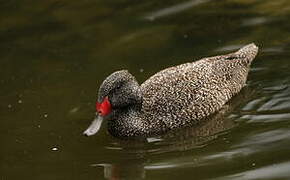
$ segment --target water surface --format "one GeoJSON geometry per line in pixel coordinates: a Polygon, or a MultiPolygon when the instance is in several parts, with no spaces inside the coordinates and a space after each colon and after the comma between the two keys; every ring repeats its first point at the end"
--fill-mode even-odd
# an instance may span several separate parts
{"type": "Polygon", "coordinates": [[[107,0],[74,2],[65,0],[35,1],[1,1],[0,8],[0,109],[1,118],[0,179],[173,179],[290,179],[290,60],[290,2],[282,0],[270,1],[215,0],[161,1],[113,1],[107,0]],[[127,68],[141,83],[160,69],[196,60],[202,57],[227,53],[254,41],[261,48],[250,72],[247,87],[215,116],[209,121],[199,126],[170,133],[163,137],[156,137],[141,141],[125,141],[111,137],[103,126],[98,135],[87,138],[81,134],[94,117],[94,107],[97,89],[104,78],[114,71],[127,68]]]}

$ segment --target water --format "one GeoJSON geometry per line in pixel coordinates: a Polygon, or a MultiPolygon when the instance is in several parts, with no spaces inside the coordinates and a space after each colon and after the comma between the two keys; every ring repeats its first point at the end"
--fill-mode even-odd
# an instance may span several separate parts
{"type": "Polygon", "coordinates": [[[290,78],[290,23],[290,2],[281,0],[271,1],[215,1],[211,0],[171,1],[89,1],[26,1],[0,2],[0,110],[1,118],[0,179],[143,179],[274,179],[290,179],[290,78]],[[94,106],[97,88],[103,79],[115,70],[128,69],[141,82],[156,72],[164,68],[208,56],[226,53],[253,41],[261,48],[251,70],[247,87],[225,107],[219,114],[200,126],[170,133],[163,137],[150,138],[145,141],[129,141],[119,140],[110,136],[103,127],[98,135],[87,138],[82,135],[83,130],[89,125],[94,116],[94,106]]]}

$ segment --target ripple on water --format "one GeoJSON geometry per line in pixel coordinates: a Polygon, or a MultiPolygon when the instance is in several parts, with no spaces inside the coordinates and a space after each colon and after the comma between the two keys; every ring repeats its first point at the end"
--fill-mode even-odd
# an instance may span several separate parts
{"type": "Polygon", "coordinates": [[[249,170],[244,172],[231,175],[218,178],[216,178],[214,179],[221,180],[241,180],[264,179],[290,179],[290,175],[289,171],[290,167],[290,161],[288,161],[286,162],[280,163],[267,166],[264,166],[253,170],[249,170]]]}
{"type": "Polygon", "coordinates": [[[290,110],[289,112],[290,106],[290,90],[287,86],[283,85],[278,87],[272,88],[264,88],[264,90],[268,91],[268,95],[264,95],[264,96],[257,99],[255,99],[246,104],[242,109],[242,111],[246,113],[242,115],[241,119],[247,119],[248,124],[249,123],[256,122],[272,122],[285,121],[290,119],[290,110]]]}

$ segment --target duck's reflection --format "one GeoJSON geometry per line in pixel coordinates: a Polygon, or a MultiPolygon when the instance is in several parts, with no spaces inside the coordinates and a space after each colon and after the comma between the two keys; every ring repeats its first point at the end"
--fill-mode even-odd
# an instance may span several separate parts
{"type": "Polygon", "coordinates": [[[162,164],[162,168],[169,168],[189,164],[192,166],[194,162],[189,162],[193,155],[192,150],[205,146],[221,135],[227,133],[229,129],[233,128],[236,124],[234,120],[237,116],[232,113],[239,108],[239,106],[246,104],[253,95],[254,92],[248,88],[244,88],[239,95],[234,98],[217,113],[209,117],[197,126],[182,129],[170,132],[164,135],[156,137],[139,140],[122,140],[116,139],[106,148],[111,149],[118,149],[129,154],[132,158],[124,160],[120,160],[120,157],[116,158],[114,162],[109,162],[96,164],[95,166],[102,167],[104,168],[104,177],[107,179],[144,179],[146,174],[146,169],[154,169],[156,164],[157,170],[162,164]],[[153,162],[147,157],[151,157],[157,154],[161,155],[171,152],[178,152],[176,151],[187,152],[184,157],[167,157],[166,162],[153,162]]]}
{"type": "Polygon", "coordinates": [[[145,172],[144,165],[142,162],[138,162],[134,161],[133,162],[129,161],[125,162],[122,162],[114,164],[100,164],[97,166],[103,166],[104,170],[104,178],[107,179],[111,180],[130,179],[145,179],[145,172]]]}

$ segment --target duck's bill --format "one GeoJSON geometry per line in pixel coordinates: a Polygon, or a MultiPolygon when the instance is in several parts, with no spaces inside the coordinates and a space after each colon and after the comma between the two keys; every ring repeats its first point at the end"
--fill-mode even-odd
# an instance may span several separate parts
{"type": "Polygon", "coordinates": [[[91,124],[83,133],[84,135],[89,136],[96,134],[100,129],[101,126],[103,121],[103,117],[97,115],[96,117],[91,124]]]}

